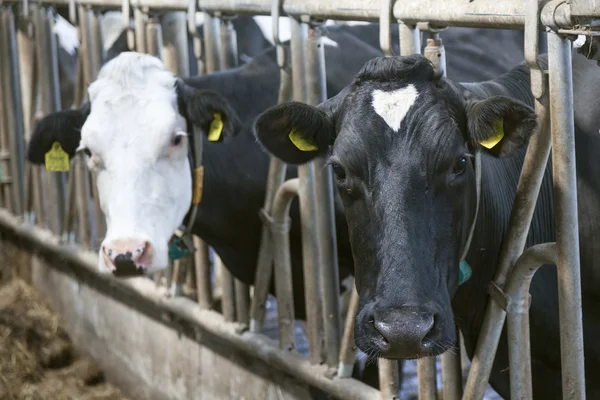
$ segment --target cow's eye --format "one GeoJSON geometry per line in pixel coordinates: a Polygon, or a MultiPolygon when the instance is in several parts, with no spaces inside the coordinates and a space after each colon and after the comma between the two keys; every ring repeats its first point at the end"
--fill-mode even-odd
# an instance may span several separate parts
{"type": "Polygon", "coordinates": [[[86,156],[90,157],[92,156],[91,151],[87,148],[85,148],[82,150],[86,156]]]}
{"type": "Polygon", "coordinates": [[[467,158],[465,155],[461,155],[461,156],[457,158],[454,165],[452,170],[453,174],[458,175],[462,174],[465,171],[467,163],[467,158]]]}
{"type": "Polygon", "coordinates": [[[334,173],[338,181],[343,182],[346,178],[346,172],[343,166],[340,164],[336,162],[331,162],[331,166],[334,173]]]}
{"type": "Polygon", "coordinates": [[[183,139],[186,135],[184,132],[178,132],[174,133],[171,139],[171,145],[174,146],[178,146],[182,143],[183,139]]]}

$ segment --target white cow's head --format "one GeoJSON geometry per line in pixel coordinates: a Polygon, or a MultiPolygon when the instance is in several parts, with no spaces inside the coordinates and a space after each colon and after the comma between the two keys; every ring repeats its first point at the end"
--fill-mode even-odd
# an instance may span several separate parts
{"type": "Polygon", "coordinates": [[[106,219],[107,232],[100,249],[99,270],[122,276],[155,272],[168,266],[168,242],[183,220],[191,206],[192,190],[191,166],[188,154],[191,138],[187,128],[192,125],[207,134],[217,112],[223,124],[221,138],[234,135],[238,128],[237,117],[222,97],[214,92],[196,89],[183,82],[166,69],[159,59],[145,54],[127,52],[119,55],[102,68],[97,79],[88,87],[89,103],[79,109],[57,112],[47,116],[37,124],[29,144],[28,158],[31,163],[44,164],[45,155],[57,141],[71,158],[78,150],[86,153],[88,166],[96,175],[100,204],[106,219]]]}

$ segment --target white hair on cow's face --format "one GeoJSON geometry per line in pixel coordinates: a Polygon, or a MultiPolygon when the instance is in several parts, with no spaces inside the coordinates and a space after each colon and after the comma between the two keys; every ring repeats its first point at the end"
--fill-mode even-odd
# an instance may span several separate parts
{"type": "Polygon", "coordinates": [[[388,125],[394,131],[398,131],[411,106],[414,104],[419,94],[414,85],[411,84],[396,90],[390,91],[374,90],[372,94],[372,104],[375,111],[388,125]]]}
{"type": "MultiPolygon", "coordinates": [[[[136,53],[122,53],[104,66],[88,90],[91,106],[91,112],[82,128],[80,148],[88,148],[91,154],[89,162],[96,172],[98,189],[101,206],[106,218],[107,234],[102,246],[108,247],[116,241],[146,242],[150,244],[153,255],[150,262],[140,266],[149,273],[168,267],[168,240],[179,226],[190,206],[192,193],[191,172],[187,156],[186,121],[179,112],[175,84],[177,78],[165,68],[160,60],[152,56],[136,53]],[[175,136],[181,136],[181,140],[173,141],[175,136]]],[[[100,269],[104,272],[109,272],[100,249],[100,269]]]]}

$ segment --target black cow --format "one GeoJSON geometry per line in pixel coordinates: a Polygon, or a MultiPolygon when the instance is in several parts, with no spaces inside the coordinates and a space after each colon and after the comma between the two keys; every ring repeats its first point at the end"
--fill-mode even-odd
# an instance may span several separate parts
{"type": "MultiPolygon", "coordinates": [[[[472,358],[486,306],[488,284],[493,278],[527,144],[537,124],[530,87],[529,71],[523,64],[490,82],[463,84],[434,78],[432,66],[423,56],[380,58],[369,61],[351,84],[337,96],[316,107],[295,103],[282,104],[262,114],[255,124],[255,135],[271,153],[290,163],[301,164],[329,152],[337,188],[344,205],[355,264],[356,285],[361,299],[354,333],[358,347],[372,354],[395,359],[407,359],[440,354],[455,344],[455,322],[464,335],[467,353],[472,358]],[[482,189],[474,234],[466,260],[472,267],[472,277],[459,288],[459,264],[474,217],[476,199],[473,157],[475,149],[482,151],[482,189]],[[292,128],[319,150],[299,151],[286,136],[292,128]]],[[[600,332],[600,304],[597,293],[600,264],[597,254],[600,248],[600,139],[598,121],[599,103],[591,88],[600,88],[600,74],[595,64],[574,53],[573,64],[575,89],[581,88],[586,101],[577,100],[575,114],[585,354],[588,398],[600,398],[600,383],[594,379],[600,372],[600,348],[595,340],[600,332]]],[[[559,326],[556,270],[553,266],[544,266],[535,274],[530,291],[532,295],[530,319],[534,398],[549,399],[561,397],[559,326]]],[[[526,245],[555,241],[551,172],[547,167],[526,245]]],[[[489,382],[504,397],[509,398],[507,338],[503,333],[489,382]]]]}

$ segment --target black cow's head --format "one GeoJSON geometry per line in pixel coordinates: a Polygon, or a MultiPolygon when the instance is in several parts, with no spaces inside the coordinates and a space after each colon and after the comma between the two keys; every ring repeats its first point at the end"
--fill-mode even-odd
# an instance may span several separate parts
{"type": "Polygon", "coordinates": [[[351,85],[338,95],[317,107],[296,103],[283,104],[266,111],[255,123],[255,134],[268,151],[288,163],[300,164],[331,151],[330,159],[338,191],[344,205],[355,263],[355,273],[360,302],[355,328],[356,343],[364,351],[389,358],[413,358],[439,354],[455,343],[455,330],[450,300],[458,286],[460,257],[475,216],[476,192],[473,158],[476,147],[502,158],[527,142],[537,124],[534,111],[523,103],[504,97],[478,99],[446,80],[435,80],[431,64],[421,55],[407,57],[376,58],[366,63],[351,85]]]}

